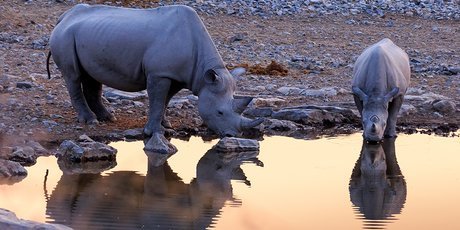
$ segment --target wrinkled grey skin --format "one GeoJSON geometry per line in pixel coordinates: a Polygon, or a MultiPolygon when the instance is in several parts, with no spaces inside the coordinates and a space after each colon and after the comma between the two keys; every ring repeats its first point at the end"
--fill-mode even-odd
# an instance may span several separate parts
{"type": "Polygon", "coordinates": [[[352,85],[352,91],[354,95],[354,101],[361,115],[363,128],[363,136],[365,140],[373,142],[380,142],[384,137],[396,137],[396,125],[398,112],[402,105],[404,96],[409,85],[410,79],[410,72],[409,59],[407,54],[390,40],[386,38],[367,48],[358,58],[354,66],[352,85]]]}
{"type": "MultiPolygon", "coordinates": [[[[93,123],[106,120],[113,121],[114,117],[103,105],[101,100],[102,84],[125,91],[138,91],[147,89],[149,100],[149,117],[143,133],[151,137],[145,146],[145,150],[169,153],[176,151],[164,137],[164,129],[162,125],[165,108],[172,96],[185,87],[199,97],[199,112],[204,121],[210,128],[221,136],[234,136],[244,129],[256,126],[261,123],[262,119],[250,120],[240,115],[251,99],[247,98],[237,99],[233,98],[235,87],[235,80],[226,68],[216,48],[200,18],[192,8],[184,6],[169,6],[150,9],[133,9],[96,5],[79,4],[66,12],[61,16],[50,38],[50,48],[54,60],[64,76],[72,103],[78,114],[79,122],[93,123]]],[[[238,74],[245,72],[238,69],[238,74]]],[[[164,127],[168,123],[163,121],[164,127]]]]}

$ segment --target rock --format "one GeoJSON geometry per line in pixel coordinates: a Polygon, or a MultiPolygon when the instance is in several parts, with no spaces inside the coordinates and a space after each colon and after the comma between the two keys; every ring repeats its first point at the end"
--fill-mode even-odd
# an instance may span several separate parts
{"type": "Polygon", "coordinates": [[[266,126],[266,128],[271,130],[278,131],[293,131],[297,130],[297,126],[294,122],[286,120],[268,119],[267,119],[265,123],[269,123],[266,126]]]}
{"type": "Polygon", "coordinates": [[[194,108],[194,105],[188,100],[190,99],[184,98],[180,98],[178,99],[171,99],[167,107],[170,108],[182,109],[183,108],[194,108]]]}
{"type": "Polygon", "coordinates": [[[143,129],[141,128],[137,128],[139,129],[135,129],[125,130],[122,134],[125,138],[130,139],[134,139],[138,140],[143,138],[144,134],[143,133],[143,129]]]}
{"type": "Polygon", "coordinates": [[[404,98],[405,100],[414,101],[418,101],[427,102],[437,100],[447,100],[448,98],[442,95],[437,94],[430,92],[419,95],[405,95],[404,98]]]}
{"type": "Polygon", "coordinates": [[[51,114],[50,117],[52,119],[60,119],[65,118],[61,115],[57,114],[51,114]]]}
{"type": "Polygon", "coordinates": [[[286,96],[291,95],[289,96],[299,95],[301,94],[303,90],[299,88],[295,87],[288,87],[284,86],[279,88],[275,91],[281,94],[286,96]]]}
{"type": "Polygon", "coordinates": [[[68,140],[63,141],[60,146],[56,155],[59,159],[64,157],[69,160],[75,162],[81,161],[81,159],[84,153],[84,149],[83,148],[72,141],[68,140]]]}
{"type": "Polygon", "coordinates": [[[293,121],[297,123],[304,124],[319,124],[324,122],[322,121],[333,121],[335,120],[334,116],[330,113],[326,111],[317,109],[283,109],[281,110],[273,113],[272,116],[273,118],[281,120],[288,120],[293,121]]]}
{"type": "Polygon", "coordinates": [[[286,103],[286,101],[282,99],[278,98],[254,98],[249,106],[258,108],[263,107],[279,107],[286,103]]]}
{"type": "Polygon", "coordinates": [[[77,144],[69,140],[65,140],[67,141],[62,142],[60,146],[56,155],[59,160],[64,160],[77,163],[81,162],[92,161],[107,160],[111,161],[115,159],[117,150],[112,147],[102,143],[98,142],[84,142],[77,144]]]}
{"type": "Polygon", "coordinates": [[[452,67],[448,67],[448,71],[449,71],[453,74],[460,74],[460,66],[450,66],[452,67]]]}
{"type": "Polygon", "coordinates": [[[290,107],[282,109],[272,114],[272,118],[283,120],[288,120],[303,124],[340,123],[354,121],[359,119],[354,112],[350,109],[332,106],[322,106],[308,105],[306,106],[290,107]]]}
{"type": "Polygon", "coordinates": [[[138,101],[134,101],[134,106],[139,107],[143,107],[146,105],[142,102],[138,101]]]}
{"type": "Polygon", "coordinates": [[[16,146],[18,147],[14,147],[12,153],[8,155],[8,160],[14,161],[19,163],[24,166],[30,166],[35,164],[36,162],[37,156],[33,148],[28,146],[22,147],[16,146]]]}
{"type": "Polygon", "coordinates": [[[407,90],[406,95],[421,95],[425,93],[425,90],[421,89],[422,88],[417,88],[409,87],[407,90]]]}
{"type": "Polygon", "coordinates": [[[50,230],[71,230],[71,228],[58,224],[50,224],[37,222],[35,221],[19,219],[14,213],[8,210],[1,208],[0,209],[0,229],[17,230],[31,229],[50,230]]]}
{"type": "Polygon", "coordinates": [[[136,92],[128,92],[122,91],[107,87],[104,88],[104,92],[103,94],[105,98],[109,99],[109,98],[113,99],[117,99],[121,100],[123,99],[135,101],[135,100],[139,100],[147,98],[147,93],[144,89],[144,91],[136,92]]]}
{"type": "Polygon", "coordinates": [[[10,178],[15,182],[22,180],[26,175],[27,177],[27,172],[26,170],[20,163],[8,160],[2,159],[0,159],[0,182],[3,183],[4,179],[8,177],[7,181],[10,181],[9,177],[10,178]]]}
{"type": "Polygon", "coordinates": [[[41,155],[41,156],[45,155],[49,155],[49,151],[46,149],[39,143],[35,141],[31,140],[27,140],[25,144],[33,149],[36,155],[41,155]]]}
{"type": "Polygon", "coordinates": [[[316,97],[326,97],[335,96],[338,94],[337,90],[333,87],[326,87],[328,88],[324,88],[317,90],[311,89],[307,90],[303,90],[301,93],[301,95],[305,96],[316,97]]]}
{"type": "Polygon", "coordinates": [[[213,147],[217,150],[223,152],[240,152],[255,151],[259,151],[260,146],[257,140],[248,139],[231,137],[226,137],[222,139],[213,147]]]}
{"type": "Polygon", "coordinates": [[[229,38],[229,43],[231,43],[244,40],[244,38],[245,40],[248,34],[246,33],[239,33],[229,38]]]}
{"type": "Polygon", "coordinates": [[[273,112],[273,109],[269,107],[264,107],[260,108],[247,108],[243,113],[243,115],[253,117],[268,117],[272,116],[273,112]]]}
{"type": "Polygon", "coordinates": [[[49,40],[49,36],[42,36],[41,38],[33,40],[31,45],[32,49],[42,50],[46,49],[49,40]]]}
{"type": "Polygon", "coordinates": [[[43,120],[42,122],[45,128],[50,129],[55,128],[53,127],[60,125],[56,122],[51,120],[43,120]]]}
{"type": "Polygon", "coordinates": [[[408,116],[408,115],[416,113],[417,109],[412,105],[408,104],[403,104],[400,109],[398,113],[398,116],[408,116]]]}
{"type": "Polygon", "coordinates": [[[17,88],[26,89],[32,88],[33,87],[33,83],[29,82],[17,82],[16,85],[17,88]]]}
{"type": "Polygon", "coordinates": [[[185,97],[191,101],[197,102],[199,98],[197,97],[199,96],[193,95],[192,94],[185,97]]]}
{"type": "Polygon", "coordinates": [[[78,139],[79,142],[94,142],[94,140],[90,138],[90,137],[85,134],[81,135],[80,135],[78,139]]]}
{"type": "Polygon", "coordinates": [[[449,100],[434,100],[432,104],[434,110],[435,110],[444,114],[448,114],[453,113],[456,111],[456,107],[455,103],[449,100]]]}

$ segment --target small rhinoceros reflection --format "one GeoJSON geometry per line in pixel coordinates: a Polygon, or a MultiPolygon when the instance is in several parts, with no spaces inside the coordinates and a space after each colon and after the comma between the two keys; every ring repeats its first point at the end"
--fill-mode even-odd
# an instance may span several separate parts
{"type": "Polygon", "coordinates": [[[77,229],[92,229],[95,225],[99,229],[106,229],[114,227],[122,229],[204,229],[212,225],[219,216],[221,209],[228,200],[235,205],[239,205],[241,201],[234,199],[231,184],[232,179],[241,180],[247,184],[249,183],[240,167],[243,161],[253,161],[258,164],[257,153],[232,154],[218,152],[211,148],[200,160],[197,165],[197,176],[190,184],[186,184],[171,168],[167,162],[159,166],[149,159],[148,171],[146,177],[131,171],[117,171],[104,176],[97,174],[91,174],[63,175],[51,195],[47,203],[47,214],[53,223],[64,224],[77,229]]]}
{"type": "Polygon", "coordinates": [[[395,151],[394,138],[388,138],[381,144],[368,144],[365,140],[363,143],[360,157],[357,161],[353,170],[349,186],[350,197],[352,204],[359,208],[359,212],[363,214],[366,219],[375,220],[383,220],[395,214],[399,214],[403,207],[406,199],[407,191],[407,187],[396,158],[395,151]]]}

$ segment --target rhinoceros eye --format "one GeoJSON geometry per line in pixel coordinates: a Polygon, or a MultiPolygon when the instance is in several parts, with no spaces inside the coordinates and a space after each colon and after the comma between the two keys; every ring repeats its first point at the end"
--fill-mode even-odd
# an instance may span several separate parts
{"type": "Polygon", "coordinates": [[[221,116],[223,115],[223,112],[222,111],[218,111],[218,115],[221,116]]]}

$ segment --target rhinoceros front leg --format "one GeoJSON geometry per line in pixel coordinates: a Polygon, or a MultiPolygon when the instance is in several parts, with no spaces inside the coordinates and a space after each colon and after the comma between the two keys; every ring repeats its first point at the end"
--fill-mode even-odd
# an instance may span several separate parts
{"type": "Polygon", "coordinates": [[[88,105],[90,109],[94,112],[97,117],[98,121],[115,121],[116,119],[106,108],[103,104],[102,99],[102,84],[90,76],[87,75],[82,76],[82,80],[83,92],[88,105]]]}
{"type": "MultiPolygon", "coordinates": [[[[172,97],[176,94],[183,88],[173,82],[172,83],[168,92],[168,95],[165,104],[165,111],[166,111],[166,109],[172,97]]],[[[164,116],[162,122],[162,126],[166,129],[172,129],[172,127],[171,123],[167,120],[166,116],[166,112],[164,114],[164,116]]]]}
{"type": "Polygon", "coordinates": [[[144,129],[144,135],[151,136],[145,145],[144,150],[154,152],[165,154],[171,154],[176,152],[177,150],[164,136],[164,129],[162,125],[162,122],[164,118],[165,109],[169,91],[171,84],[171,80],[165,78],[161,78],[147,77],[147,91],[149,99],[149,114],[148,121],[144,129]]]}
{"type": "Polygon", "coordinates": [[[404,96],[400,96],[393,98],[392,102],[389,103],[388,110],[388,115],[387,124],[384,132],[384,136],[387,137],[395,137],[397,136],[396,129],[397,117],[400,109],[403,103],[403,100],[404,96]]]}
{"type": "Polygon", "coordinates": [[[69,94],[71,102],[77,113],[78,121],[81,123],[94,124],[98,123],[95,114],[91,111],[83,94],[81,85],[81,76],[78,74],[73,72],[63,72],[64,77],[69,94]]]}

